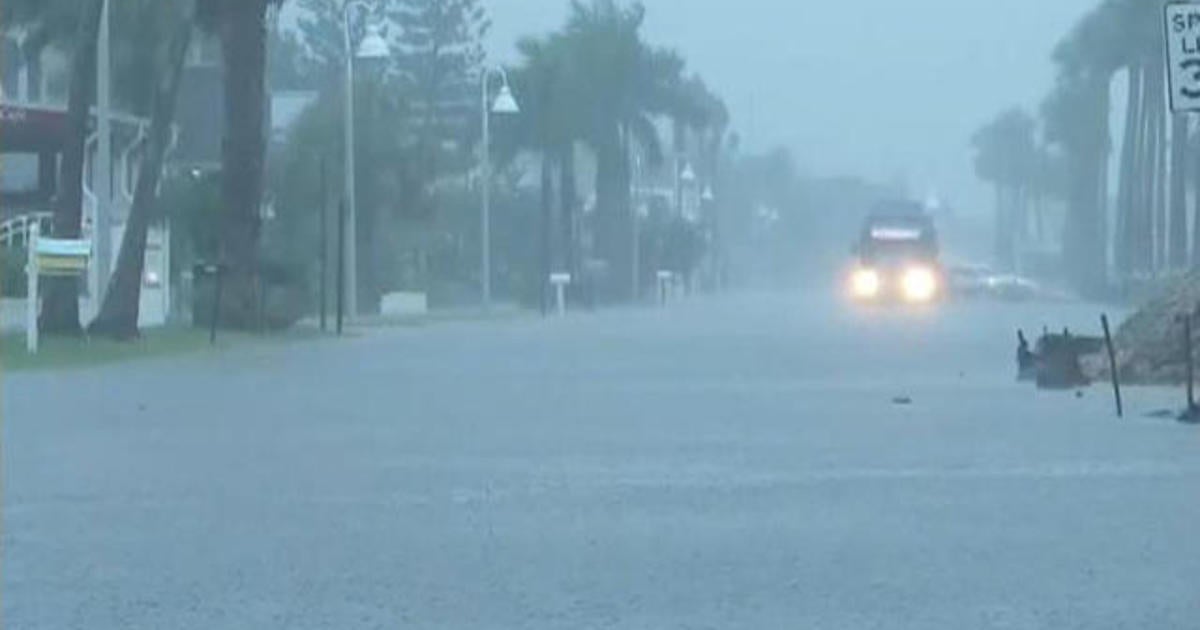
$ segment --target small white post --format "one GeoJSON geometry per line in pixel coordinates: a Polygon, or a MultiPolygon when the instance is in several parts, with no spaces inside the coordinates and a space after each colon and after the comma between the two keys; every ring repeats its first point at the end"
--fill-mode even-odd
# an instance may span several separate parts
{"type": "Polygon", "coordinates": [[[171,224],[169,219],[164,219],[161,228],[161,247],[162,255],[160,263],[160,272],[162,290],[164,321],[170,323],[173,315],[172,300],[171,255],[171,224]]]}
{"type": "Polygon", "coordinates": [[[658,282],[658,289],[660,304],[664,306],[666,305],[670,296],[671,284],[674,275],[671,271],[663,270],[659,270],[656,275],[658,282]]]}
{"type": "Polygon", "coordinates": [[[37,354],[39,341],[38,335],[39,293],[39,280],[40,272],[37,262],[38,243],[40,236],[40,225],[35,221],[29,229],[27,242],[28,254],[27,266],[26,331],[27,353],[32,354],[37,354]]]}
{"type": "Polygon", "coordinates": [[[555,287],[556,305],[556,312],[559,317],[566,317],[566,302],[565,293],[566,287],[570,284],[572,279],[570,273],[555,273],[550,276],[550,283],[555,287]]]}

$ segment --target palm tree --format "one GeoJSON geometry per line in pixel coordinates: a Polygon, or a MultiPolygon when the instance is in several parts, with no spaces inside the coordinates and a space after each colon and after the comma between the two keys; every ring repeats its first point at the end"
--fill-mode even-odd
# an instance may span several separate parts
{"type": "MultiPolygon", "coordinates": [[[[649,47],[642,39],[640,32],[645,13],[641,3],[622,8],[612,0],[594,0],[590,5],[575,0],[564,33],[573,74],[578,78],[583,141],[589,145],[597,158],[596,190],[598,211],[597,244],[600,252],[608,261],[614,278],[629,278],[632,249],[629,226],[632,219],[630,189],[632,147],[637,144],[653,165],[661,162],[663,151],[653,116],[674,114],[684,63],[674,52],[649,47]]],[[[628,294],[623,289],[614,289],[614,295],[628,294]]]]}
{"type": "MultiPolygon", "coordinates": [[[[513,83],[522,103],[518,135],[522,147],[542,153],[543,223],[548,231],[553,213],[554,170],[558,170],[561,264],[577,272],[575,154],[577,142],[586,145],[597,159],[596,187],[598,211],[597,242],[599,253],[611,263],[613,295],[631,295],[621,281],[630,277],[633,241],[631,199],[632,153],[637,150],[652,168],[662,165],[664,153],[656,122],[668,116],[702,136],[708,150],[721,148],[729,119],[723,103],[697,78],[683,81],[684,61],[675,53],[648,45],[639,34],[645,11],[639,3],[624,8],[612,0],[596,0],[586,3],[575,0],[566,26],[559,32],[521,42],[522,63],[513,73],[513,83]]],[[[549,265],[554,238],[543,232],[543,265],[549,265]]]]}
{"type": "Polygon", "coordinates": [[[1106,0],[1083,20],[1059,51],[1058,59],[1067,71],[1081,72],[1086,69],[1098,77],[1124,73],[1127,91],[1118,187],[1114,246],[1116,267],[1120,273],[1153,272],[1165,266],[1181,266],[1187,257],[1187,149],[1187,122],[1177,117],[1173,120],[1168,135],[1161,23],[1163,1],[1149,2],[1142,0],[1106,0]]]}
{"type": "Polygon", "coordinates": [[[1105,192],[1107,188],[1106,168],[1110,147],[1108,131],[1109,87],[1107,78],[1085,75],[1080,77],[1060,77],[1054,91],[1042,106],[1047,141],[1058,147],[1066,161],[1068,214],[1064,230],[1063,255],[1068,275],[1079,289],[1089,294],[1101,294],[1107,285],[1106,226],[1105,192]]]}
{"type": "MultiPolygon", "coordinates": [[[[1102,292],[1107,284],[1107,237],[1108,157],[1111,151],[1111,140],[1108,123],[1110,108],[1110,82],[1119,70],[1130,67],[1130,59],[1136,56],[1135,39],[1130,37],[1130,11],[1138,11],[1139,0],[1104,0],[1097,8],[1083,18],[1055,49],[1053,58],[1058,68],[1058,79],[1042,110],[1047,140],[1058,148],[1066,163],[1068,214],[1063,246],[1064,257],[1070,278],[1085,292],[1102,292]]],[[[1140,135],[1127,125],[1126,129],[1136,137],[1125,143],[1122,157],[1121,190],[1118,196],[1118,234],[1125,233],[1138,198],[1134,184],[1142,179],[1135,173],[1141,163],[1137,153],[1140,135]]],[[[1131,77],[1131,86],[1141,85],[1131,77]]],[[[1134,93],[1130,102],[1140,102],[1134,93]]]]}
{"type": "Polygon", "coordinates": [[[259,323],[257,272],[266,143],[265,114],[265,81],[268,8],[284,0],[198,0],[198,17],[201,23],[220,36],[224,63],[224,139],[222,153],[222,194],[224,206],[220,222],[220,262],[225,266],[224,291],[220,320],[223,325],[239,328],[253,328],[259,323]]]}
{"type": "MultiPolygon", "coordinates": [[[[574,178],[574,165],[568,154],[573,154],[574,144],[579,134],[578,121],[573,118],[575,87],[563,38],[557,34],[542,38],[525,38],[517,44],[522,58],[521,66],[511,73],[513,85],[523,106],[518,117],[518,142],[522,147],[536,151],[541,154],[541,254],[542,264],[541,301],[543,310],[548,308],[548,293],[545,278],[555,265],[552,228],[555,213],[554,184],[555,169],[560,172],[561,197],[558,203],[560,224],[569,228],[573,221],[574,203],[566,198],[566,180],[574,178]]],[[[572,270],[569,252],[573,234],[564,228],[561,232],[560,264],[572,270]]]]}
{"type": "Polygon", "coordinates": [[[1003,269],[1015,268],[1018,242],[1025,234],[1028,223],[1028,202],[1036,187],[1036,170],[1040,156],[1035,137],[1036,121],[1022,109],[1010,109],[979,130],[971,140],[976,153],[975,168],[978,178],[993,184],[996,193],[995,250],[996,263],[1003,269]]]}

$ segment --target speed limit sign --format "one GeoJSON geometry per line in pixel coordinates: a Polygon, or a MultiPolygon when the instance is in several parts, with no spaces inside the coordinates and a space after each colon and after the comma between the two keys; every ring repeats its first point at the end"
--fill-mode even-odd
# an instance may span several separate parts
{"type": "Polygon", "coordinates": [[[1170,105],[1173,112],[1200,111],[1200,3],[1182,2],[1176,2],[1166,5],[1165,19],[1168,73],[1170,89],[1170,105]]]}

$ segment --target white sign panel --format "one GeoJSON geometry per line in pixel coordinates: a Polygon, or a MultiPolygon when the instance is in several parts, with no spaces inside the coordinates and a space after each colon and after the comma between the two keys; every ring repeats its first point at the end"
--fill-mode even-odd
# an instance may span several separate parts
{"type": "Polygon", "coordinates": [[[1182,2],[1174,2],[1166,6],[1165,18],[1168,73],[1170,92],[1170,104],[1173,112],[1200,111],[1200,3],[1182,2]]]}

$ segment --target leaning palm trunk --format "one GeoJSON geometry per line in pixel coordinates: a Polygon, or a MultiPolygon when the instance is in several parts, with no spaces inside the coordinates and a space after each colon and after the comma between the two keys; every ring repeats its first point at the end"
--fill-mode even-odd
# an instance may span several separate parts
{"type": "MultiPolygon", "coordinates": [[[[55,209],[53,233],[56,238],[77,239],[81,235],[82,218],[84,161],[89,109],[95,92],[97,57],[97,41],[103,9],[103,0],[92,0],[84,6],[84,12],[78,26],[75,49],[72,62],[67,121],[67,142],[64,149],[60,180],[62,187],[60,197],[55,209]]],[[[81,333],[79,306],[78,279],[73,277],[47,278],[45,297],[39,323],[40,330],[45,333],[76,335],[81,333]]]]}
{"type": "Polygon", "coordinates": [[[239,0],[225,3],[221,24],[221,35],[225,74],[225,131],[222,160],[222,191],[224,206],[220,222],[220,262],[225,266],[220,321],[223,326],[245,329],[255,328],[259,322],[258,249],[265,152],[265,122],[266,2],[262,0],[239,0]]]}
{"type": "Polygon", "coordinates": [[[1196,193],[1193,197],[1192,243],[1191,258],[1190,260],[1192,269],[1200,269],[1200,159],[1193,159],[1190,167],[1191,171],[1189,174],[1192,181],[1193,188],[1196,193]]]}
{"type": "Polygon", "coordinates": [[[1176,270],[1184,268],[1187,262],[1188,252],[1188,221],[1186,200],[1187,190],[1186,174],[1188,166],[1188,119],[1186,114],[1175,114],[1172,119],[1170,181],[1170,219],[1168,229],[1169,266],[1176,270]]]}
{"type": "Polygon", "coordinates": [[[1138,273],[1146,271],[1145,254],[1147,220],[1149,216],[1148,203],[1149,179],[1150,175],[1148,166],[1150,153],[1149,149],[1151,144],[1149,98],[1147,93],[1151,88],[1148,74],[1144,68],[1140,73],[1142,77],[1142,85],[1139,91],[1138,118],[1136,122],[1137,130],[1137,142],[1135,149],[1132,200],[1129,230],[1129,244],[1131,271],[1138,273]]]}
{"type": "Polygon", "coordinates": [[[1153,238],[1151,247],[1152,251],[1153,270],[1156,274],[1166,268],[1167,254],[1166,235],[1167,203],[1167,184],[1168,148],[1166,134],[1166,117],[1165,104],[1161,95],[1163,91],[1161,84],[1156,87],[1155,93],[1159,95],[1154,99],[1154,124],[1153,129],[1154,147],[1152,179],[1153,189],[1153,202],[1151,206],[1153,216],[1152,227],[1153,238]]]}
{"type": "Polygon", "coordinates": [[[138,320],[147,235],[165,156],[171,139],[171,128],[187,51],[190,45],[193,24],[190,18],[182,23],[172,39],[164,73],[155,93],[147,153],[140,172],[130,214],[123,237],[116,268],[99,314],[89,327],[90,333],[108,336],[118,339],[131,339],[138,336],[138,320]]]}
{"type": "Polygon", "coordinates": [[[1134,214],[1133,209],[1136,185],[1138,147],[1141,142],[1140,128],[1141,80],[1141,67],[1136,65],[1131,65],[1128,71],[1128,81],[1127,100],[1120,167],[1120,178],[1118,184],[1115,255],[1116,268],[1120,274],[1127,274],[1132,270],[1134,214]]]}
{"type": "Polygon", "coordinates": [[[1135,271],[1145,273],[1153,271],[1154,212],[1155,196],[1157,141],[1155,133],[1157,113],[1154,100],[1155,84],[1155,74],[1151,68],[1144,69],[1144,87],[1142,95],[1140,130],[1142,141],[1139,151],[1137,186],[1137,195],[1135,203],[1135,228],[1133,242],[1133,259],[1135,271]]]}

